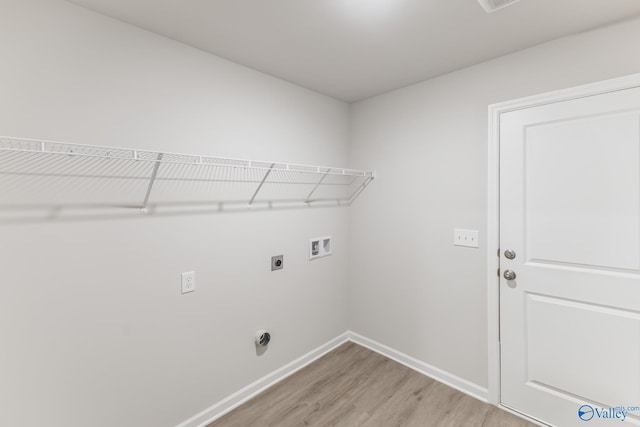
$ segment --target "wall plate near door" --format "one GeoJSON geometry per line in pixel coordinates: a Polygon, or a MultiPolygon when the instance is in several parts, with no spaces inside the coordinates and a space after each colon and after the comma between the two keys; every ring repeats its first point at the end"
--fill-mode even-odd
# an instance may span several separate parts
{"type": "Polygon", "coordinates": [[[454,229],[454,246],[461,246],[477,248],[479,247],[478,238],[479,232],[477,230],[454,229]]]}

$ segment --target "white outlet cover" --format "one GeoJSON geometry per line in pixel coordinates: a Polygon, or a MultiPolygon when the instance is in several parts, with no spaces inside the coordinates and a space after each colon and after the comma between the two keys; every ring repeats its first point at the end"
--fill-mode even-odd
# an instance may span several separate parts
{"type": "Polygon", "coordinates": [[[192,271],[190,272],[186,272],[182,273],[181,278],[181,290],[182,294],[183,294],[195,291],[195,273],[196,272],[192,271]]]}
{"type": "Polygon", "coordinates": [[[454,246],[460,246],[478,248],[479,246],[478,238],[479,234],[478,230],[454,229],[454,246]]]}

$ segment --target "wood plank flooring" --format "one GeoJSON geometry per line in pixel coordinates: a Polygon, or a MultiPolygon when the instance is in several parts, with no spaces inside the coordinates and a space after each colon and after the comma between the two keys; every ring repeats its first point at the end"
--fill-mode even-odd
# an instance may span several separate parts
{"type": "Polygon", "coordinates": [[[535,425],[499,409],[475,399],[356,344],[348,342],[341,346],[212,423],[207,427],[297,427],[302,426],[383,427],[535,427],[535,425]]]}

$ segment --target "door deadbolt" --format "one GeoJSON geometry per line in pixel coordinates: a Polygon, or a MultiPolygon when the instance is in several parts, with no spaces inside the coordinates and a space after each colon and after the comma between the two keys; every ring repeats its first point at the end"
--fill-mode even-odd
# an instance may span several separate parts
{"type": "Polygon", "coordinates": [[[505,270],[503,276],[506,280],[515,280],[516,278],[516,273],[513,271],[509,270],[505,270]]]}
{"type": "Polygon", "coordinates": [[[506,250],[504,253],[504,254],[506,258],[511,260],[515,258],[516,256],[516,255],[515,251],[511,250],[506,250]]]}

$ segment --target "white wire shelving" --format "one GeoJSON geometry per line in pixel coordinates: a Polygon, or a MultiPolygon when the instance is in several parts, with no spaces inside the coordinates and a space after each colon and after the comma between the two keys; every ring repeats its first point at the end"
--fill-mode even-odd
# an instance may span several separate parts
{"type": "Polygon", "coordinates": [[[193,209],[205,212],[213,207],[217,211],[251,209],[268,209],[297,206],[350,205],[375,177],[374,171],[262,161],[236,159],[47,141],[7,137],[0,137],[0,218],[51,218],[63,215],[110,214],[117,212],[152,214],[186,212],[193,209]]]}

